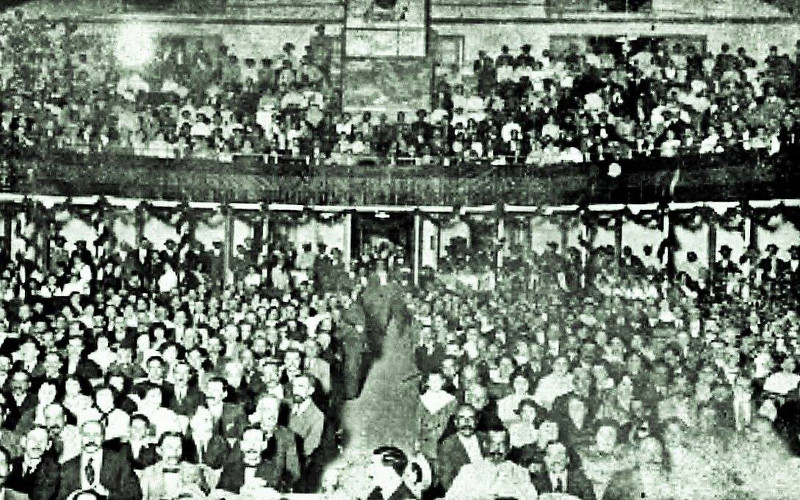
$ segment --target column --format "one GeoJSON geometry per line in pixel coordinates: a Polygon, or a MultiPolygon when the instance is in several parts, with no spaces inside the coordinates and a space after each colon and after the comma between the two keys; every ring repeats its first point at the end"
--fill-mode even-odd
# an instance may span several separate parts
{"type": "Polygon", "coordinates": [[[138,207],[134,210],[135,220],[135,230],[136,240],[134,244],[134,248],[138,248],[141,242],[144,237],[144,231],[146,220],[146,216],[145,211],[142,207],[138,207]]]}
{"type": "Polygon", "coordinates": [[[346,269],[349,271],[351,267],[352,253],[352,230],[353,214],[348,211],[344,217],[343,229],[344,233],[342,255],[346,269]]]}
{"type": "Polygon", "coordinates": [[[10,259],[11,257],[11,244],[13,227],[14,209],[12,203],[8,203],[3,206],[2,210],[4,229],[3,240],[2,244],[3,250],[10,259]]]}
{"type": "Polygon", "coordinates": [[[714,266],[716,259],[716,248],[717,244],[716,239],[716,234],[717,230],[716,223],[710,218],[708,222],[709,227],[708,232],[708,246],[707,250],[708,260],[708,268],[711,273],[713,279],[713,274],[714,266]]]}
{"type": "Polygon", "coordinates": [[[664,208],[662,215],[662,242],[667,243],[661,259],[662,269],[669,269],[670,264],[673,262],[672,256],[673,250],[673,246],[670,235],[672,229],[671,227],[668,208],[664,208]]]}
{"type": "Polygon", "coordinates": [[[507,242],[504,241],[505,237],[505,218],[503,215],[499,215],[497,222],[497,245],[496,266],[499,271],[503,266],[503,262],[505,246],[507,242]]]}
{"type": "Polygon", "coordinates": [[[253,220],[252,247],[250,250],[250,256],[251,262],[256,263],[258,262],[258,258],[263,249],[264,241],[264,235],[265,217],[258,216],[253,220]]]}
{"type": "Polygon", "coordinates": [[[617,263],[620,261],[622,254],[623,228],[624,219],[620,211],[615,214],[615,227],[614,231],[615,251],[615,260],[617,263]]]}
{"type": "Polygon", "coordinates": [[[590,239],[589,219],[585,210],[578,211],[578,215],[580,226],[580,242],[581,270],[580,283],[582,288],[586,288],[586,273],[589,259],[590,247],[591,244],[590,239]]]}
{"type": "Polygon", "coordinates": [[[754,226],[754,220],[749,209],[746,202],[741,204],[741,211],[743,219],[743,252],[758,246],[757,241],[756,232],[754,226]]]}
{"type": "Polygon", "coordinates": [[[419,285],[421,262],[422,242],[421,244],[422,222],[420,214],[416,213],[415,212],[413,222],[413,282],[415,286],[419,285]]]}
{"type": "Polygon", "coordinates": [[[232,252],[233,238],[233,225],[232,212],[231,208],[227,206],[223,206],[222,208],[224,216],[224,226],[223,255],[223,283],[228,285],[231,275],[232,252]]]}

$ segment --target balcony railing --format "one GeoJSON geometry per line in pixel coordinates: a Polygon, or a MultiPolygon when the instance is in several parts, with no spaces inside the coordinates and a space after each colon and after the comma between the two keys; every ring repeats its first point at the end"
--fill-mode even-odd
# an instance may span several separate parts
{"type": "Polygon", "coordinates": [[[737,201],[749,199],[800,198],[800,145],[792,145],[773,155],[760,151],[732,151],[716,155],[692,155],[673,158],[643,158],[618,161],[619,173],[612,177],[609,162],[555,165],[544,167],[480,163],[422,166],[400,162],[390,166],[387,159],[373,159],[354,166],[313,165],[304,160],[249,156],[236,157],[232,163],[192,159],[157,159],[110,153],[84,154],[62,151],[38,156],[6,157],[6,189],[14,192],[71,196],[98,195],[161,199],[287,203],[325,205],[481,205],[502,202],[517,205],[556,205],[590,203],[649,203],[667,199],[674,201],[737,201]]]}

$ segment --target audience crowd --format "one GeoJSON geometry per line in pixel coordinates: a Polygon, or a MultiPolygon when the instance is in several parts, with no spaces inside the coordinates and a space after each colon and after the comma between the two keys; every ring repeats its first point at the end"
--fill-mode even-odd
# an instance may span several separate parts
{"type": "Polygon", "coordinates": [[[773,47],[765,61],[756,61],[741,47],[734,51],[725,43],[715,55],[697,44],[662,41],[635,47],[625,40],[620,50],[570,47],[562,52],[547,50],[535,57],[527,44],[515,56],[506,45],[494,59],[482,51],[469,72],[442,67],[430,109],[419,109],[414,118],[402,112],[393,117],[367,112],[356,116],[341,112],[341,98],[331,78],[336,66],[332,39],[321,25],[300,57],[290,42],[275,56],[237,57],[226,44],[204,37],[176,41],[158,40],[152,60],[131,66],[114,37],[71,24],[18,19],[0,25],[3,101],[2,130],[17,142],[32,149],[52,148],[91,152],[115,152],[163,158],[201,158],[229,162],[240,156],[291,158],[318,163],[349,163],[377,157],[420,163],[475,161],[539,165],[750,150],[771,154],[798,141],[800,126],[797,102],[800,85],[800,51],[790,56],[773,47]]]}
{"type": "Polygon", "coordinates": [[[361,305],[375,299],[371,289],[390,280],[384,263],[369,277],[366,270],[378,261],[400,263],[387,248],[360,258],[349,274],[338,250],[314,249],[258,251],[243,247],[230,258],[230,271],[224,272],[220,244],[208,251],[196,243],[168,241],[160,251],[144,238],[136,247],[108,240],[71,246],[59,235],[52,240],[46,256],[28,249],[13,256],[0,255],[0,458],[0,475],[6,496],[21,493],[33,499],[97,498],[144,499],[226,497],[242,494],[274,499],[287,492],[315,492],[324,466],[337,454],[344,438],[338,419],[342,402],[357,397],[371,359],[380,347],[375,332],[384,328],[361,305]]]}
{"type": "Polygon", "coordinates": [[[793,457],[800,453],[800,392],[796,358],[799,353],[797,301],[800,290],[800,247],[792,246],[789,260],[778,259],[778,248],[771,244],[763,258],[751,250],[735,261],[726,245],[711,269],[703,268],[692,254],[680,272],[664,273],[658,260],[642,260],[627,247],[618,257],[612,248],[600,248],[583,260],[576,248],[562,256],[554,243],[542,255],[509,257],[493,290],[436,284],[426,287],[412,305],[418,340],[415,356],[421,379],[415,448],[431,466],[434,478],[422,498],[472,499],[501,498],[536,498],[536,494],[560,492],[582,499],[695,498],[787,499],[800,495],[793,481],[800,465],[793,457]]]}

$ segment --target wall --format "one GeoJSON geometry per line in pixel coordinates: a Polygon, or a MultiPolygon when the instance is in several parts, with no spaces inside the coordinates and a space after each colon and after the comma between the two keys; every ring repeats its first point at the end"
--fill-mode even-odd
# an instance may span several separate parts
{"type": "MultiPolygon", "coordinates": [[[[241,61],[248,56],[259,61],[266,57],[274,57],[280,54],[285,43],[290,42],[296,46],[295,54],[298,58],[304,54],[304,49],[315,32],[314,28],[319,21],[312,18],[303,19],[299,22],[273,22],[253,24],[249,23],[236,24],[232,23],[198,23],[182,22],[142,21],[135,24],[144,36],[154,38],[168,36],[181,36],[194,37],[198,36],[221,37],[223,43],[229,47],[229,53],[236,55],[241,61]]],[[[98,34],[108,36],[116,39],[120,34],[131,30],[132,23],[122,23],[95,22],[80,24],[79,32],[90,34],[98,34]]],[[[342,27],[337,24],[326,24],[326,34],[333,35],[340,33],[342,27]]]]}
{"type": "Polygon", "coordinates": [[[499,54],[501,45],[509,45],[513,54],[519,53],[519,47],[526,43],[532,46],[532,55],[537,56],[549,46],[549,40],[552,35],[626,35],[633,36],[693,35],[707,36],[707,47],[713,52],[718,52],[722,43],[729,42],[733,47],[744,46],[757,61],[763,61],[771,45],[778,45],[791,52],[800,34],[800,23],[795,23],[685,22],[677,23],[653,21],[639,22],[577,22],[573,21],[557,22],[544,21],[520,22],[506,21],[499,25],[496,21],[485,19],[472,22],[434,23],[433,29],[440,35],[464,35],[464,63],[470,67],[479,50],[485,50],[492,56],[499,54]]]}
{"type": "MultiPolygon", "coordinates": [[[[504,21],[496,15],[459,18],[446,16],[444,12],[439,20],[432,18],[432,29],[439,35],[455,35],[464,37],[463,58],[466,66],[470,67],[480,49],[496,57],[502,45],[507,45],[517,54],[520,46],[526,43],[532,45],[532,54],[537,56],[549,46],[550,36],[615,35],[643,36],[694,35],[707,37],[709,49],[715,52],[727,41],[734,47],[742,46],[759,62],[764,60],[771,45],[777,45],[791,52],[800,34],[800,23],[787,20],[777,20],[773,22],[713,21],[622,20],[618,19],[588,21],[580,19],[569,19],[558,22],[548,19],[537,18],[520,21],[520,15],[504,21]]],[[[325,23],[327,35],[341,34],[343,24],[335,18],[322,18],[309,13],[296,19],[286,20],[275,18],[252,22],[198,22],[192,19],[148,20],[137,22],[143,32],[160,36],[175,35],[220,37],[240,59],[247,57],[260,58],[279,55],[285,42],[293,42],[298,56],[303,54],[303,48],[314,34],[315,24],[325,23]]],[[[114,36],[130,23],[91,22],[80,25],[80,31],[90,33],[102,33],[114,36]]]]}

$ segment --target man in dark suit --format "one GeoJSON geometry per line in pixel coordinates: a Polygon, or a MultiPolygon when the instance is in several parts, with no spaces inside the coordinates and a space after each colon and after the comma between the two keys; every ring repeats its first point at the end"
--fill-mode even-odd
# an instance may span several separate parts
{"type": "Polygon", "coordinates": [[[9,403],[9,413],[7,419],[8,424],[11,428],[15,428],[21,416],[27,411],[33,408],[37,405],[37,396],[31,389],[31,378],[29,373],[24,370],[17,370],[11,375],[10,392],[4,397],[9,403]]]}
{"type": "Polygon", "coordinates": [[[45,453],[49,443],[49,437],[46,429],[42,427],[35,427],[26,434],[24,441],[24,450],[22,455],[13,459],[7,464],[8,470],[5,479],[5,486],[20,493],[26,494],[29,498],[39,500],[48,500],[54,497],[58,489],[59,467],[51,455],[45,453]]]}
{"type": "Polygon", "coordinates": [[[275,396],[269,394],[262,397],[257,404],[256,412],[259,417],[258,423],[265,435],[267,446],[263,454],[265,459],[275,463],[275,466],[281,470],[281,475],[290,478],[292,484],[300,479],[301,473],[296,434],[289,429],[278,424],[281,408],[281,400],[275,396]]]}
{"type": "Polygon", "coordinates": [[[115,448],[115,451],[119,451],[125,455],[135,470],[141,470],[154,464],[158,461],[158,457],[156,447],[150,434],[150,421],[144,414],[136,414],[131,417],[129,434],[127,442],[122,442],[118,439],[113,440],[108,444],[115,448]]]}
{"type": "Polygon", "coordinates": [[[731,260],[732,250],[728,245],[721,245],[719,252],[722,257],[720,260],[714,263],[714,278],[718,281],[727,281],[729,277],[740,272],[739,267],[731,260]]]}
{"type": "Polygon", "coordinates": [[[2,447],[0,447],[0,498],[4,498],[6,500],[26,500],[30,497],[17,491],[8,486],[7,481],[10,471],[10,465],[11,460],[9,451],[2,447]]]}
{"type": "Polygon", "coordinates": [[[416,498],[404,482],[403,477],[409,461],[404,452],[398,448],[389,446],[374,449],[371,463],[368,469],[369,478],[373,488],[366,500],[411,500],[416,498]]]}
{"type": "Polygon", "coordinates": [[[172,384],[164,379],[165,369],[165,363],[163,359],[160,355],[153,355],[148,358],[146,363],[147,375],[146,379],[136,384],[133,389],[142,398],[150,386],[161,387],[163,402],[169,402],[173,395],[174,389],[172,384]]]}
{"type": "Polygon", "coordinates": [[[778,251],[778,247],[774,244],[770,244],[766,246],[767,256],[759,261],[758,267],[762,272],[762,280],[766,283],[771,283],[777,281],[783,274],[786,263],[777,257],[778,251]]]}
{"type": "Polygon", "coordinates": [[[215,433],[229,440],[229,444],[235,444],[235,440],[239,438],[242,429],[246,426],[247,418],[241,406],[237,404],[223,402],[228,394],[226,381],[220,377],[212,377],[207,384],[205,393],[206,401],[205,408],[207,408],[211,414],[214,425],[215,433]]]}
{"type": "Polygon", "coordinates": [[[789,248],[790,259],[786,264],[784,269],[783,280],[787,283],[790,290],[796,293],[796,292],[800,291],[800,246],[794,245],[789,248]]]}
{"type": "Polygon", "coordinates": [[[482,441],[476,433],[476,412],[472,406],[465,404],[460,406],[455,416],[456,433],[444,439],[439,446],[437,455],[440,466],[437,474],[442,487],[447,491],[463,465],[477,461],[483,458],[482,441]]]}
{"type": "Polygon", "coordinates": [[[225,492],[236,494],[247,493],[256,494],[260,490],[268,489],[280,491],[286,491],[289,487],[291,481],[275,463],[264,459],[263,454],[267,447],[267,441],[264,431],[257,427],[248,427],[244,432],[237,451],[233,452],[223,467],[216,489],[222,491],[223,496],[225,492]]]}
{"type": "Polygon", "coordinates": [[[63,500],[76,491],[85,490],[91,490],[103,496],[123,500],[137,500],[143,497],[139,481],[131,464],[125,454],[102,445],[105,431],[100,422],[90,420],[84,423],[81,427],[82,451],[80,455],[64,463],[61,470],[59,491],[57,498],[63,500]]]}
{"type": "Polygon", "coordinates": [[[174,383],[173,392],[169,397],[166,406],[177,414],[189,417],[195,414],[197,408],[205,403],[205,397],[198,387],[196,383],[192,383],[192,368],[184,361],[180,361],[173,367],[173,381],[174,383]]]}
{"type": "Polygon", "coordinates": [[[580,468],[572,465],[565,445],[559,442],[554,442],[547,445],[544,461],[545,466],[544,470],[532,476],[532,481],[538,493],[564,493],[573,495],[583,500],[595,500],[596,496],[592,484],[580,468]]]}
{"type": "Polygon", "coordinates": [[[214,431],[214,424],[210,412],[205,408],[200,408],[190,420],[190,433],[185,437],[183,446],[184,452],[184,458],[187,462],[195,464],[203,464],[215,470],[221,469],[228,457],[231,451],[228,441],[214,431]]]}

